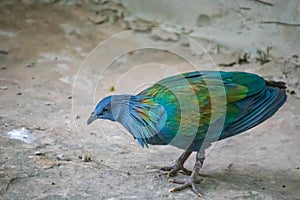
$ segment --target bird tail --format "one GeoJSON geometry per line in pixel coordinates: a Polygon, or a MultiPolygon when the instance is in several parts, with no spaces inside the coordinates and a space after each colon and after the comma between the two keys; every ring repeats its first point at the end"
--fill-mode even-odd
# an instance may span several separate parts
{"type": "Polygon", "coordinates": [[[282,89],[286,89],[286,84],[285,83],[280,81],[276,81],[268,80],[269,81],[265,81],[266,86],[276,88],[282,89]]]}
{"type": "Polygon", "coordinates": [[[256,126],[272,116],[286,101],[287,97],[285,90],[286,86],[283,82],[266,81],[266,88],[262,97],[257,100],[249,112],[239,119],[231,124],[227,127],[225,129],[221,135],[220,140],[240,133],[250,129],[256,126]]]}

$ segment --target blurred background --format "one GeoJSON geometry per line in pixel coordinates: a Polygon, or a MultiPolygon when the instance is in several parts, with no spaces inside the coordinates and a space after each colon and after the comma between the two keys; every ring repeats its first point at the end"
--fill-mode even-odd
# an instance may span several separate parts
{"type": "MultiPolygon", "coordinates": [[[[129,134],[118,124],[106,121],[100,121],[90,126],[86,126],[86,121],[97,102],[102,98],[111,94],[134,94],[163,78],[188,71],[205,70],[244,71],[256,73],[267,79],[287,82],[288,101],[272,118],[260,125],[240,135],[217,143],[207,151],[207,158],[201,173],[205,175],[199,186],[205,199],[300,199],[300,140],[299,129],[300,107],[300,5],[298,0],[259,0],[219,1],[199,0],[182,1],[112,0],[1,0],[0,5],[0,188],[0,199],[141,199],[196,199],[195,195],[188,189],[174,194],[167,191],[175,185],[167,182],[166,176],[159,176],[159,171],[145,169],[147,165],[162,165],[171,164],[182,151],[173,147],[164,147],[152,146],[148,149],[141,149],[129,134]]],[[[194,156],[187,161],[187,168],[192,168],[194,161],[194,156]]]]}

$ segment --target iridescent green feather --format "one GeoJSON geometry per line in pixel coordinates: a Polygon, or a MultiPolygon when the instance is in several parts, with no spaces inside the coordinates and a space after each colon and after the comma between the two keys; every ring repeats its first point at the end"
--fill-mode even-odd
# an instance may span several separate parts
{"type": "Polygon", "coordinates": [[[167,119],[165,127],[160,134],[167,138],[180,137],[189,137],[197,139],[203,139],[207,131],[208,127],[223,117],[224,119],[224,126],[230,123],[239,117],[244,111],[241,105],[235,104],[248,96],[255,94],[263,90],[265,86],[264,80],[260,77],[256,75],[242,72],[207,72],[195,72],[182,74],[164,79],[158,82],[140,93],[139,95],[151,96],[152,97],[140,103],[149,103],[162,105],[167,113],[167,119]]]}

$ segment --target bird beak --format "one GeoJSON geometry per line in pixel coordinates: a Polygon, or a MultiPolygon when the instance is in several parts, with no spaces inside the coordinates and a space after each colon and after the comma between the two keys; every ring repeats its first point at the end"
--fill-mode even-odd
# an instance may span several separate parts
{"type": "Polygon", "coordinates": [[[92,112],[91,115],[87,121],[87,125],[91,124],[93,121],[97,119],[97,118],[94,112],[92,112]]]}

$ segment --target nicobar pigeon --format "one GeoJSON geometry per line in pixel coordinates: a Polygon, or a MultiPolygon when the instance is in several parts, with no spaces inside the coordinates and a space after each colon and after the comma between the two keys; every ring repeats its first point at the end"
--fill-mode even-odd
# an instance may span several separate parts
{"type": "Polygon", "coordinates": [[[148,147],[149,144],[154,145],[171,145],[185,150],[172,166],[162,167],[161,170],[169,171],[168,175],[173,176],[180,170],[190,176],[185,180],[180,180],[172,179],[172,182],[182,184],[178,187],[173,188],[169,191],[179,191],[191,186],[193,192],[201,198],[201,194],[196,186],[197,179],[196,178],[205,159],[205,149],[209,147],[211,143],[220,140],[242,133],[256,126],[272,116],[285,102],[287,97],[284,82],[267,81],[255,74],[243,72],[203,71],[195,71],[166,78],[152,85],[136,95],[130,95],[128,94],[107,96],[98,103],[87,122],[88,125],[97,119],[104,119],[119,122],[127,129],[142,147],[148,147]],[[184,164],[192,152],[196,152],[196,160],[192,171],[185,168],[184,164]]]}

